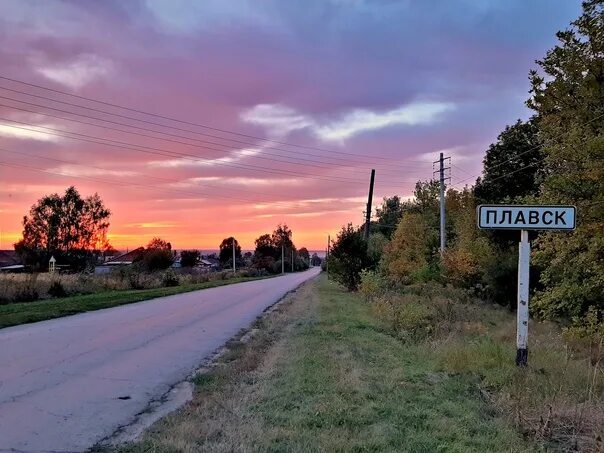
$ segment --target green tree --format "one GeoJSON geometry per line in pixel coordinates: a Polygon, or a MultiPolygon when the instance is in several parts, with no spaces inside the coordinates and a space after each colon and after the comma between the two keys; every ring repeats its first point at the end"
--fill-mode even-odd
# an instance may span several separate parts
{"type": "Polygon", "coordinates": [[[180,261],[182,267],[193,267],[200,261],[201,255],[198,250],[183,250],[180,254],[180,261]]]}
{"type": "Polygon", "coordinates": [[[376,209],[376,214],[377,220],[373,229],[384,235],[388,239],[390,239],[395,229],[402,217],[405,207],[405,203],[403,203],[397,195],[390,197],[384,197],[383,200],[382,205],[376,209]]]}
{"type": "Polygon", "coordinates": [[[578,227],[573,233],[543,233],[536,242],[535,262],[542,267],[541,282],[543,290],[538,293],[533,306],[538,313],[549,318],[582,316],[591,308],[604,309],[604,57],[604,1],[589,0],[583,3],[583,13],[569,29],[557,33],[559,44],[549,51],[543,59],[537,62],[540,69],[530,73],[532,95],[527,104],[538,114],[540,137],[543,143],[548,173],[544,181],[540,202],[574,204],[578,212],[578,227]]]}
{"type": "Polygon", "coordinates": [[[330,275],[338,282],[343,285],[350,291],[355,291],[358,287],[361,278],[360,275],[362,270],[368,267],[369,261],[367,254],[367,244],[360,230],[353,228],[352,223],[342,228],[332,246],[328,261],[330,275]]]}
{"type": "Polygon", "coordinates": [[[367,245],[367,254],[373,265],[377,265],[380,261],[385,248],[389,241],[387,237],[383,234],[378,232],[370,235],[367,245]]]}
{"type": "Polygon", "coordinates": [[[235,247],[235,259],[236,263],[241,262],[242,258],[241,247],[238,242],[234,237],[224,238],[219,247],[219,260],[222,266],[232,266],[233,254],[233,243],[235,247]]]}
{"type": "Polygon", "coordinates": [[[539,189],[544,169],[544,156],[540,146],[537,124],[535,118],[525,122],[518,120],[513,126],[507,126],[503,132],[499,135],[496,143],[490,145],[483,160],[483,176],[477,180],[474,191],[479,203],[498,203],[515,201],[527,196],[535,196],[539,193],[539,189]]]}
{"type": "Polygon", "coordinates": [[[106,235],[109,225],[110,212],[104,205],[98,193],[83,199],[75,187],[68,187],[63,196],[55,193],[44,197],[31,207],[29,215],[23,217],[23,239],[15,245],[15,249],[29,264],[39,267],[45,266],[52,254],[61,264],[69,264],[77,268],[84,267],[94,252],[100,251],[109,247],[106,235]]]}

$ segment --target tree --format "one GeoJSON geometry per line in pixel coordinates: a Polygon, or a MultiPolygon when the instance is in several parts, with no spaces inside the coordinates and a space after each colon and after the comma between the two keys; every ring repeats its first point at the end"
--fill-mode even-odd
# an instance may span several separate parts
{"type": "Polygon", "coordinates": [[[538,135],[537,120],[533,118],[525,123],[519,120],[512,126],[507,126],[503,132],[499,135],[496,143],[490,145],[483,160],[483,177],[478,179],[475,186],[475,195],[480,203],[490,203],[513,202],[527,196],[535,196],[539,193],[539,189],[544,170],[544,156],[541,149],[538,135]]]}
{"type": "Polygon", "coordinates": [[[434,243],[438,241],[438,233],[434,227],[430,227],[422,213],[413,212],[405,215],[397,228],[391,241],[386,245],[382,262],[382,266],[389,278],[397,284],[409,284],[436,274],[431,270],[434,270],[436,262],[434,258],[435,253],[434,243]]]}
{"type": "Polygon", "coordinates": [[[154,237],[147,245],[146,247],[147,249],[158,250],[172,250],[171,243],[164,240],[158,237],[154,237]]]}
{"type": "Polygon", "coordinates": [[[154,237],[147,245],[142,259],[144,267],[149,271],[155,271],[169,268],[174,263],[174,253],[172,252],[170,243],[158,237],[154,237]]]}
{"type": "Polygon", "coordinates": [[[302,247],[298,252],[298,256],[303,260],[308,263],[310,260],[310,254],[306,247],[302,247]]]}
{"type": "Polygon", "coordinates": [[[253,267],[259,269],[263,269],[269,272],[273,272],[275,262],[277,255],[277,251],[272,241],[271,235],[265,233],[255,240],[255,249],[253,259],[253,267]]]}
{"type": "Polygon", "coordinates": [[[272,234],[271,240],[273,245],[274,245],[280,254],[281,247],[284,247],[285,251],[290,251],[295,249],[292,239],[293,234],[286,224],[283,225],[279,224],[272,234]]]}
{"type": "Polygon", "coordinates": [[[377,265],[380,261],[385,247],[389,241],[387,237],[383,234],[378,232],[370,235],[367,245],[367,253],[370,260],[372,261],[373,265],[377,265]]]}
{"type": "Polygon", "coordinates": [[[352,223],[342,228],[332,246],[328,261],[330,274],[335,280],[343,285],[350,291],[356,291],[360,282],[360,275],[362,270],[368,267],[369,261],[367,254],[367,244],[363,237],[360,230],[353,228],[352,223]]]}
{"type": "Polygon", "coordinates": [[[201,255],[198,250],[183,250],[180,254],[180,261],[182,267],[193,267],[200,261],[201,255]]]}
{"type": "Polygon", "coordinates": [[[319,257],[317,253],[313,253],[311,260],[312,266],[321,266],[323,260],[319,257]]]}
{"type": "Polygon", "coordinates": [[[377,231],[384,235],[387,239],[391,238],[393,233],[402,217],[404,209],[404,205],[398,196],[394,196],[389,198],[385,197],[383,199],[382,206],[377,208],[376,211],[377,222],[376,223],[377,231]]]}
{"type": "Polygon", "coordinates": [[[52,194],[44,197],[31,207],[29,215],[23,217],[23,239],[15,245],[15,250],[25,259],[27,263],[36,266],[44,266],[52,254],[61,262],[80,268],[84,266],[93,253],[104,249],[109,246],[106,236],[109,225],[110,212],[104,205],[98,193],[83,199],[74,186],[67,188],[63,196],[52,194]]]}
{"type": "Polygon", "coordinates": [[[254,256],[257,258],[263,258],[267,257],[276,258],[277,253],[276,248],[269,234],[264,234],[255,240],[255,249],[254,256]]]}
{"type": "Polygon", "coordinates": [[[604,122],[604,58],[604,1],[591,0],[583,3],[583,14],[567,30],[557,33],[559,44],[549,51],[538,63],[541,71],[530,71],[532,97],[526,102],[539,116],[539,130],[545,154],[548,171],[539,200],[543,203],[576,204],[579,217],[577,229],[571,233],[542,233],[535,245],[535,263],[542,267],[541,282],[543,290],[538,293],[533,305],[536,312],[546,317],[580,317],[590,310],[604,309],[604,122]]]}
{"type": "Polygon", "coordinates": [[[233,243],[235,246],[235,261],[240,262],[242,258],[241,248],[237,240],[233,237],[228,237],[230,238],[223,239],[219,247],[219,261],[223,267],[228,266],[232,266],[233,254],[233,243]]]}

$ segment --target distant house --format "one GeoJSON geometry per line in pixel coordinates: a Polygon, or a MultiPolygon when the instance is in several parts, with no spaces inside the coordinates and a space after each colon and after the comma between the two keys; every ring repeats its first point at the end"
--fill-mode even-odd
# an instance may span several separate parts
{"type": "Polygon", "coordinates": [[[17,253],[13,250],[0,250],[0,272],[21,272],[25,270],[25,267],[22,262],[17,253]]]}
{"type": "Polygon", "coordinates": [[[196,267],[198,267],[204,270],[213,271],[213,270],[217,270],[220,268],[220,264],[218,259],[211,257],[207,256],[209,257],[202,257],[196,267]]]}
{"type": "Polygon", "coordinates": [[[95,267],[95,274],[102,274],[110,272],[113,269],[120,266],[128,266],[133,264],[134,262],[139,261],[143,258],[144,251],[145,251],[144,247],[141,247],[117,256],[111,257],[111,259],[103,264],[95,267]]]}

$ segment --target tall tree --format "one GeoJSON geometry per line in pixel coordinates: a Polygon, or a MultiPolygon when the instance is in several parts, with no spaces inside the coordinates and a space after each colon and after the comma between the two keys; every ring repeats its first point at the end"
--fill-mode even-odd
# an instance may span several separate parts
{"type": "Polygon", "coordinates": [[[15,245],[15,250],[21,254],[29,264],[44,265],[52,253],[56,255],[58,260],[61,256],[70,264],[80,263],[83,257],[93,251],[105,250],[108,246],[107,233],[109,222],[110,212],[104,205],[98,193],[83,199],[75,187],[68,187],[63,196],[55,193],[44,197],[31,207],[29,215],[23,217],[23,239],[15,245]]]}
{"type": "Polygon", "coordinates": [[[254,254],[255,258],[265,258],[267,257],[276,258],[277,253],[275,245],[272,240],[272,236],[268,234],[264,234],[255,240],[255,250],[254,254]]]}
{"type": "Polygon", "coordinates": [[[534,118],[526,122],[519,120],[512,126],[507,126],[503,132],[499,135],[496,143],[490,145],[483,161],[483,177],[478,179],[475,186],[475,195],[480,203],[497,203],[517,200],[522,197],[538,195],[544,164],[543,153],[540,146],[536,121],[534,118]]]}
{"type": "Polygon", "coordinates": [[[295,250],[295,248],[292,239],[293,234],[291,230],[286,224],[282,225],[280,223],[273,232],[271,237],[273,245],[277,248],[279,253],[282,245],[287,253],[287,251],[295,250]]]}
{"type": "Polygon", "coordinates": [[[222,266],[232,265],[233,255],[233,243],[235,247],[235,261],[240,262],[242,258],[241,247],[238,242],[234,237],[224,238],[219,247],[219,259],[222,266]]]}
{"type": "Polygon", "coordinates": [[[381,207],[378,207],[376,211],[377,222],[376,223],[377,231],[390,239],[392,235],[403,215],[404,204],[397,195],[390,197],[384,197],[381,207]]]}
{"type": "Polygon", "coordinates": [[[604,37],[604,0],[591,0],[583,3],[583,13],[569,29],[557,33],[559,44],[549,51],[543,59],[537,62],[540,70],[530,72],[532,96],[526,104],[538,113],[540,137],[544,145],[548,174],[544,181],[540,202],[546,203],[576,204],[578,212],[578,226],[574,233],[549,233],[541,235],[536,244],[536,262],[543,267],[541,282],[544,288],[535,300],[534,308],[543,315],[550,317],[571,317],[584,315],[590,308],[604,310],[604,37]]]}

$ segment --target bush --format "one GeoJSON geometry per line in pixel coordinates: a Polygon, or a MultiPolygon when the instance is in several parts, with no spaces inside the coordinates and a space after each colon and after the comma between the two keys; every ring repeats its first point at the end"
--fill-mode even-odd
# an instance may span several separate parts
{"type": "Polygon", "coordinates": [[[48,291],[48,293],[51,297],[56,298],[66,297],[67,293],[61,282],[58,280],[54,280],[56,281],[53,281],[48,291]]]}
{"type": "Polygon", "coordinates": [[[164,273],[163,278],[163,286],[166,287],[174,287],[179,286],[180,282],[179,276],[171,269],[169,269],[164,273]]]}
{"type": "Polygon", "coordinates": [[[363,270],[360,275],[360,282],[358,290],[365,299],[365,300],[369,301],[382,294],[387,289],[387,283],[384,277],[378,271],[363,270]]]}

